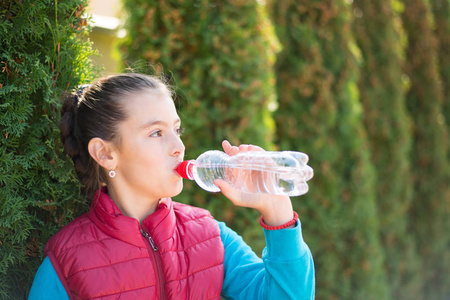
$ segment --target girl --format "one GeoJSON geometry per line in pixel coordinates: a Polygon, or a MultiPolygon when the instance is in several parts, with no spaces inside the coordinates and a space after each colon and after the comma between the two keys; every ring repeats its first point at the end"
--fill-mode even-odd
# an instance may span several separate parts
{"type": "MultiPolygon", "coordinates": [[[[66,153],[72,158],[78,176],[92,200],[90,211],[71,222],[50,239],[45,247],[45,258],[36,275],[28,299],[221,299],[314,299],[314,267],[310,251],[302,238],[300,223],[288,196],[242,193],[221,180],[216,181],[223,194],[236,205],[257,209],[262,215],[260,222],[264,230],[267,245],[260,260],[242,238],[221,222],[215,221],[207,211],[172,201],[171,198],[182,191],[182,179],[174,170],[184,157],[185,148],[180,138],[182,132],[181,123],[167,85],[154,77],[138,74],[123,74],[104,78],[65,99],[62,110],[61,137],[66,153]]],[[[250,145],[232,146],[224,140],[223,150],[230,155],[245,151],[263,149],[250,145]]]]}

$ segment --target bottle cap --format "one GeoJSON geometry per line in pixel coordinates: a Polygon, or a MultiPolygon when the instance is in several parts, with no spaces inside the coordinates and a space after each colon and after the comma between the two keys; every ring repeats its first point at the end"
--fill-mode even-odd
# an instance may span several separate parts
{"type": "Polygon", "coordinates": [[[179,164],[176,169],[177,173],[183,178],[192,180],[194,179],[193,174],[194,160],[190,160],[188,161],[184,161],[179,164]]]}

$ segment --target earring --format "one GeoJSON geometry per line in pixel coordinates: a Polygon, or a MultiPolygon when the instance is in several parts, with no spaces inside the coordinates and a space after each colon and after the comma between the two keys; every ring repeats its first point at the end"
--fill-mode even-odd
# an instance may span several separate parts
{"type": "Polygon", "coordinates": [[[108,174],[109,174],[110,178],[114,178],[116,176],[116,172],[115,171],[111,169],[108,174]]]}

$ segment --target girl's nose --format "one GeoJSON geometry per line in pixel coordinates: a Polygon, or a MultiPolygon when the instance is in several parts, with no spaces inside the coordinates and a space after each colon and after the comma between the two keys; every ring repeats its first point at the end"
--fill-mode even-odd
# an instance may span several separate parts
{"type": "Polygon", "coordinates": [[[172,147],[173,151],[174,152],[172,152],[174,156],[176,156],[183,155],[184,157],[185,148],[184,144],[179,136],[175,136],[177,137],[174,140],[173,149],[172,147]]]}

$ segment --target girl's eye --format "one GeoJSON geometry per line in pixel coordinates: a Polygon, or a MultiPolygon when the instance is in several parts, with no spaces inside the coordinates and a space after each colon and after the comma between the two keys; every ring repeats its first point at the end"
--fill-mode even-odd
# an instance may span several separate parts
{"type": "Polygon", "coordinates": [[[185,129],[183,128],[178,128],[176,131],[179,136],[180,136],[184,133],[185,129]]]}
{"type": "Polygon", "coordinates": [[[150,137],[161,137],[162,135],[162,131],[160,130],[156,130],[158,131],[155,131],[150,134],[150,137]]]}

